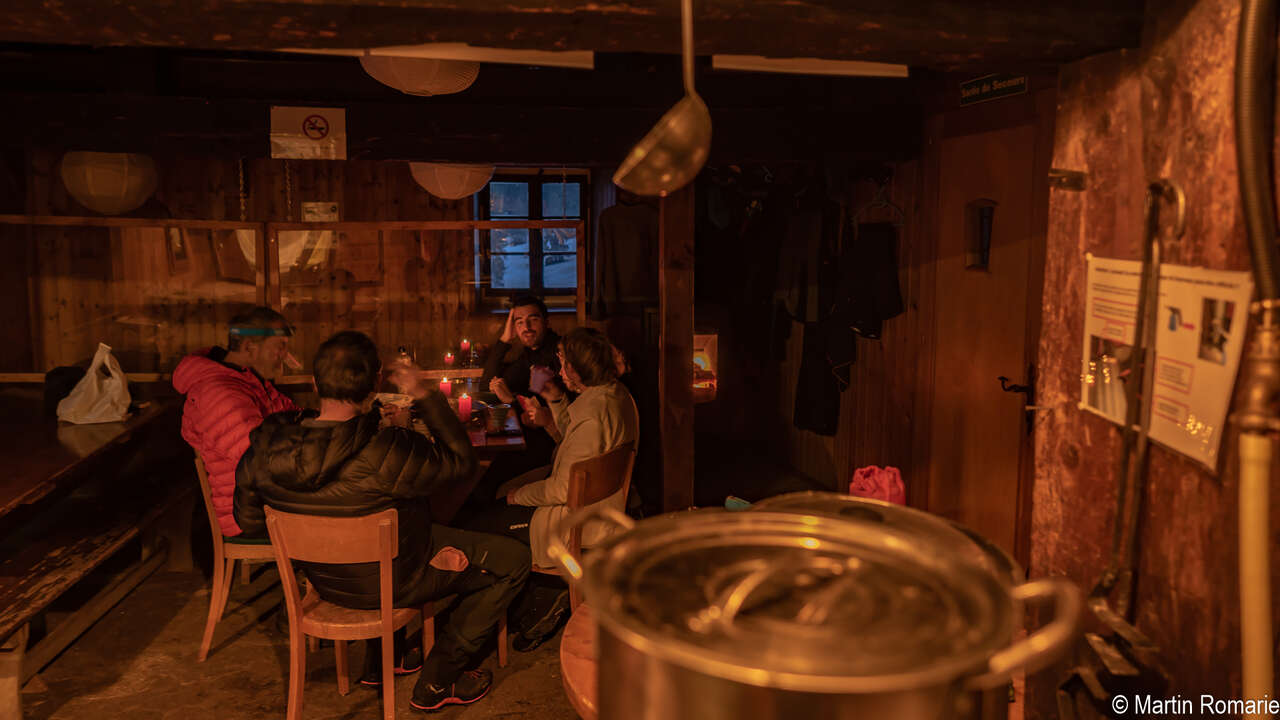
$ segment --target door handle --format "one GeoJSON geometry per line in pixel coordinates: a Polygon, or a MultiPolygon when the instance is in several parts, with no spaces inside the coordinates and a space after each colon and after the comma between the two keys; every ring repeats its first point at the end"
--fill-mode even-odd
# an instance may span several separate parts
{"type": "Polygon", "coordinates": [[[1013,384],[1011,380],[1003,375],[997,378],[1000,383],[1001,389],[1005,392],[1030,394],[1033,388],[1029,385],[1013,384]]]}

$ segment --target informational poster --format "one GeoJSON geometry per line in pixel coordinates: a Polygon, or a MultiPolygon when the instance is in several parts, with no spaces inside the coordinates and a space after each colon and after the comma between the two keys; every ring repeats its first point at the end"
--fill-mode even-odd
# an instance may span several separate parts
{"type": "Polygon", "coordinates": [[[339,108],[272,106],[270,110],[270,145],[272,158],[345,160],[347,156],[347,141],[345,129],[345,109],[339,108]]]}
{"type": "MultiPolygon", "coordinates": [[[[1161,266],[1155,345],[1150,438],[1215,469],[1245,336],[1253,287],[1250,274],[1165,264],[1161,266]]],[[[1088,264],[1081,398],[1081,407],[1123,425],[1127,413],[1125,385],[1142,379],[1126,375],[1136,328],[1142,268],[1142,262],[1100,258],[1089,255],[1088,264]]]]}

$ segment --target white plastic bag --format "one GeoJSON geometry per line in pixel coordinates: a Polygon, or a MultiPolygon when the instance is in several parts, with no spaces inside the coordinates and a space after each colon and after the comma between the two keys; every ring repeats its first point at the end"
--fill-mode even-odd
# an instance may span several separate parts
{"type": "Polygon", "coordinates": [[[126,377],[108,345],[100,343],[90,366],[85,375],[66,397],[59,402],[56,413],[60,420],[78,424],[87,424],[122,421],[126,417],[131,400],[126,377]]]}

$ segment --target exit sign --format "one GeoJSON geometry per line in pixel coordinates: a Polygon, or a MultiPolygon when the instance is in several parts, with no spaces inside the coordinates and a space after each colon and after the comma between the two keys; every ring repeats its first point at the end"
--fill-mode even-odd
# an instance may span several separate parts
{"type": "Polygon", "coordinates": [[[1028,81],[1027,76],[1019,76],[1003,74],[994,74],[967,81],[960,85],[960,105],[964,106],[1001,98],[1026,93],[1028,81]]]}

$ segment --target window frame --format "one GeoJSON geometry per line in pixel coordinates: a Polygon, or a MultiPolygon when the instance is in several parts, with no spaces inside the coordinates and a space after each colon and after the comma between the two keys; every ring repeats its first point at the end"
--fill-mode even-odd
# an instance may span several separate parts
{"type": "Polygon", "coordinates": [[[504,298],[524,294],[535,294],[551,301],[576,297],[587,288],[578,288],[575,271],[575,287],[559,288],[546,287],[543,275],[545,256],[560,255],[578,259],[580,254],[576,248],[587,242],[588,228],[587,219],[590,215],[590,175],[577,170],[571,175],[561,175],[559,170],[543,170],[536,173],[496,173],[475,196],[477,205],[475,216],[480,221],[509,221],[513,222],[564,221],[581,223],[582,230],[575,239],[575,250],[568,252],[547,252],[543,245],[543,229],[529,228],[529,249],[527,253],[492,253],[490,231],[478,231],[476,240],[478,260],[478,279],[477,288],[482,298],[504,298]],[[529,192],[528,217],[490,217],[490,185],[495,182],[514,182],[527,184],[529,192]],[[494,254],[525,255],[529,258],[529,287],[513,288],[497,288],[492,285],[491,259],[494,254]],[[579,214],[574,216],[548,216],[543,212],[542,199],[544,186],[571,182],[578,184],[579,214]]]}

